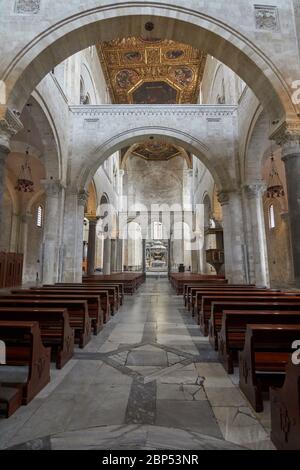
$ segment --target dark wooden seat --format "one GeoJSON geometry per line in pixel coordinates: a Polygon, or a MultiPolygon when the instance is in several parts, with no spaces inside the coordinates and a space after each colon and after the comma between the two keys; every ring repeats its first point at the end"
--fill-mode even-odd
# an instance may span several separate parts
{"type": "Polygon", "coordinates": [[[228,281],[223,277],[225,276],[211,275],[194,274],[188,273],[170,273],[169,279],[172,285],[175,290],[177,295],[183,295],[183,290],[184,284],[199,284],[199,285],[212,282],[215,283],[226,284],[228,281]]]}
{"type": "Polygon", "coordinates": [[[65,309],[29,308],[15,307],[11,308],[7,307],[0,307],[0,320],[13,322],[17,321],[36,321],[39,323],[41,334],[41,338],[44,346],[51,347],[52,356],[56,363],[56,367],[60,369],[72,358],[74,350],[74,330],[70,327],[68,311],[65,309]]]}
{"type": "Polygon", "coordinates": [[[282,386],[285,378],[286,366],[290,359],[292,351],[291,348],[293,342],[300,337],[300,325],[288,325],[284,324],[272,325],[267,324],[263,325],[248,324],[246,329],[245,344],[243,351],[239,351],[239,375],[240,379],[239,384],[241,389],[255,410],[260,413],[263,409],[263,398],[267,398],[270,386],[282,386]]]}
{"type": "Polygon", "coordinates": [[[50,360],[51,350],[43,345],[41,340],[40,329],[38,322],[20,322],[0,321],[0,340],[4,341],[6,348],[6,365],[0,365],[0,384],[5,387],[19,388],[22,392],[22,404],[27,404],[50,382],[50,360]],[[22,366],[22,373],[17,373],[17,366],[22,366]]]}
{"type": "Polygon", "coordinates": [[[145,273],[115,273],[108,275],[99,275],[83,276],[83,283],[90,280],[94,281],[107,282],[119,282],[123,283],[124,287],[124,293],[127,294],[133,295],[133,294],[145,280],[145,273]]]}
{"type": "Polygon", "coordinates": [[[205,289],[209,291],[215,292],[219,290],[221,292],[229,290],[250,290],[255,289],[259,290],[263,290],[266,288],[257,288],[253,285],[245,285],[235,284],[237,285],[229,284],[221,284],[223,285],[214,284],[212,283],[199,285],[195,284],[184,284],[184,303],[188,310],[194,314],[194,310],[197,292],[201,291],[205,289]]]}
{"type": "Polygon", "coordinates": [[[264,299],[256,297],[255,300],[243,297],[232,299],[213,301],[211,305],[211,312],[208,329],[209,329],[209,342],[216,351],[218,348],[218,334],[221,328],[222,322],[222,314],[224,310],[250,310],[254,311],[261,310],[283,311],[282,310],[300,311],[300,297],[287,297],[285,298],[278,298],[274,299],[268,297],[264,299]]]}
{"type": "Polygon", "coordinates": [[[93,291],[97,293],[103,291],[107,291],[109,294],[109,298],[110,314],[113,315],[115,314],[119,307],[120,302],[118,286],[108,285],[109,284],[104,285],[104,284],[93,286],[81,284],[58,283],[54,286],[48,285],[42,286],[47,288],[51,288],[55,287],[63,289],[68,288],[82,290],[88,289],[93,291]]]}
{"type": "Polygon", "coordinates": [[[223,311],[222,318],[222,324],[221,329],[218,334],[218,352],[219,358],[225,369],[230,375],[234,370],[234,365],[238,365],[238,351],[242,350],[244,347],[247,324],[278,324],[282,323],[287,324],[300,324],[300,308],[299,312],[287,311],[246,311],[241,310],[233,311],[223,311]]]}
{"type": "Polygon", "coordinates": [[[22,404],[22,388],[5,387],[0,384],[0,417],[9,418],[22,404]]]}
{"type": "Polygon", "coordinates": [[[85,279],[83,276],[83,280],[82,285],[83,285],[87,287],[101,287],[101,286],[105,287],[105,285],[117,286],[119,291],[119,304],[122,305],[124,300],[124,283],[120,282],[115,282],[111,281],[111,282],[104,281],[102,282],[98,280],[90,279],[85,279]]]}
{"type": "Polygon", "coordinates": [[[103,327],[103,315],[101,307],[101,302],[100,295],[95,295],[96,293],[85,291],[79,292],[78,289],[69,291],[54,289],[33,288],[28,290],[24,289],[14,290],[11,291],[12,295],[19,298],[25,296],[32,298],[46,298],[52,300],[62,299],[69,300],[87,300],[89,318],[91,318],[93,331],[96,336],[99,333],[103,327]]]}
{"type": "Polygon", "coordinates": [[[53,300],[40,298],[38,299],[25,297],[21,298],[12,295],[7,297],[9,298],[0,297],[0,307],[7,307],[50,308],[63,308],[67,309],[69,316],[70,327],[75,329],[75,343],[79,345],[81,349],[90,341],[91,335],[91,321],[88,314],[88,310],[87,301],[83,300],[75,300],[61,299],[53,300]]]}
{"type": "Polygon", "coordinates": [[[270,391],[271,413],[271,439],[278,450],[300,450],[300,365],[294,365],[290,359],[286,369],[285,381],[282,387],[278,388],[271,387],[270,391]]]}

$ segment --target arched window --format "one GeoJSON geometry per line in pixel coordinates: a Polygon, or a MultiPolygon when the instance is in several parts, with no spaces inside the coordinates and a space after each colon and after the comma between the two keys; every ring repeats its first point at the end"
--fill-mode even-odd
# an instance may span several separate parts
{"type": "Polygon", "coordinates": [[[269,210],[268,214],[269,218],[269,227],[270,229],[274,229],[276,226],[275,213],[274,209],[274,205],[273,204],[269,206],[269,210]]]}
{"type": "Polygon", "coordinates": [[[40,204],[37,209],[36,216],[36,226],[40,228],[42,227],[43,223],[43,208],[40,204]]]}

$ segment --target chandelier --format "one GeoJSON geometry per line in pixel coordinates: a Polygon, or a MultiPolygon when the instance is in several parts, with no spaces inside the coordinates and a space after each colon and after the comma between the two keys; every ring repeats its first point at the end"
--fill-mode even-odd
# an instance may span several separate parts
{"type": "MultiPolygon", "coordinates": [[[[31,128],[27,129],[27,146],[25,160],[24,164],[21,165],[21,168],[19,176],[15,188],[17,191],[26,193],[29,192],[34,192],[34,185],[32,177],[31,168],[29,164],[29,135],[31,131],[30,129],[31,128]]],[[[30,124],[31,117],[30,113],[30,109],[32,105],[29,103],[27,104],[29,111],[29,126],[30,124]]]]}
{"type": "Polygon", "coordinates": [[[274,158],[273,153],[271,155],[271,160],[270,171],[267,188],[266,194],[267,198],[277,198],[284,197],[285,194],[283,186],[279,176],[278,172],[274,158]]]}

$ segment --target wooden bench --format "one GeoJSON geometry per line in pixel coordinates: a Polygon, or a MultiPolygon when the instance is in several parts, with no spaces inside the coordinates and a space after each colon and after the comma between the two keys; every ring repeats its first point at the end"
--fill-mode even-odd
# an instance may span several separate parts
{"type": "MultiPolygon", "coordinates": [[[[211,316],[211,312],[212,302],[217,301],[228,300],[237,301],[241,299],[246,301],[259,300],[263,301],[267,299],[274,300],[280,297],[289,298],[294,297],[281,292],[274,293],[273,291],[267,291],[259,292],[251,290],[241,291],[233,291],[229,290],[231,291],[210,293],[201,296],[201,308],[198,315],[198,323],[202,332],[206,336],[208,335],[209,321],[211,316]]],[[[300,299],[300,295],[295,296],[300,299]]]]}
{"type": "Polygon", "coordinates": [[[0,384],[5,387],[9,387],[21,389],[22,393],[22,404],[24,405],[30,402],[50,381],[50,358],[51,352],[50,348],[46,348],[42,343],[39,326],[38,322],[20,322],[0,321],[0,340],[4,341],[6,348],[6,365],[0,365],[0,384]],[[16,366],[24,366],[21,371],[16,366]]]}
{"type": "Polygon", "coordinates": [[[27,296],[24,298],[18,298],[12,295],[7,297],[9,298],[0,297],[0,307],[17,307],[40,308],[63,308],[68,310],[70,326],[75,329],[75,342],[81,349],[90,341],[91,335],[91,321],[88,314],[87,300],[71,300],[63,299],[57,300],[28,298],[27,296]]]}
{"type": "Polygon", "coordinates": [[[98,287],[105,286],[106,284],[114,286],[117,286],[119,290],[119,304],[122,305],[124,300],[124,283],[120,282],[108,282],[106,281],[102,282],[92,279],[84,279],[83,277],[83,280],[82,285],[86,287],[98,287]]]}
{"type": "Polygon", "coordinates": [[[285,378],[286,368],[292,352],[291,348],[293,341],[300,338],[300,325],[271,325],[267,324],[263,325],[258,325],[252,324],[247,326],[244,349],[239,354],[239,375],[240,379],[239,384],[241,389],[251,404],[255,411],[259,412],[263,411],[263,398],[267,398],[270,386],[282,386],[285,378]]]}
{"type": "Polygon", "coordinates": [[[183,295],[183,288],[184,284],[190,284],[199,285],[211,283],[223,285],[221,284],[227,284],[228,282],[223,276],[205,275],[194,275],[186,273],[187,274],[177,273],[171,273],[170,277],[170,281],[172,285],[175,290],[177,295],[183,295]]]}
{"type": "Polygon", "coordinates": [[[0,307],[0,320],[13,322],[17,321],[36,321],[39,323],[41,334],[41,338],[44,346],[51,347],[51,352],[56,364],[57,369],[61,369],[72,357],[74,352],[74,330],[70,327],[68,311],[66,309],[28,308],[12,307],[14,308],[4,307],[0,307]]]}
{"type": "Polygon", "coordinates": [[[89,318],[91,318],[92,324],[92,328],[95,335],[99,333],[103,327],[103,315],[101,305],[101,300],[99,295],[95,295],[96,293],[85,291],[72,290],[68,291],[56,289],[31,288],[30,290],[20,289],[11,291],[12,295],[19,298],[24,296],[32,298],[46,298],[52,300],[57,300],[61,299],[66,300],[87,300],[89,318]]]}
{"type": "Polygon", "coordinates": [[[9,387],[5,387],[0,384],[0,417],[9,418],[22,404],[22,389],[18,388],[9,387]]]}
{"type": "Polygon", "coordinates": [[[242,285],[238,284],[234,285],[230,284],[224,284],[220,285],[216,284],[214,285],[211,281],[211,283],[199,285],[191,284],[184,284],[184,303],[189,312],[191,309],[194,314],[194,308],[196,297],[196,293],[206,288],[206,290],[210,290],[214,292],[219,290],[220,292],[225,291],[229,289],[233,290],[237,290],[241,289],[248,290],[255,288],[261,290],[266,288],[257,288],[253,285],[242,285]]]}
{"type": "Polygon", "coordinates": [[[230,311],[224,310],[222,316],[222,324],[221,329],[218,334],[218,351],[219,359],[226,371],[231,375],[234,371],[234,365],[238,365],[238,351],[242,351],[244,347],[247,324],[278,324],[282,323],[287,324],[300,324],[300,308],[299,312],[287,311],[248,311],[244,310],[230,311]]]}
{"type": "Polygon", "coordinates": [[[296,311],[300,310],[300,297],[291,297],[287,296],[285,297],[264,297],[266,298],[258,297],[253,298],[245,297],[240,297],[230,298],[216,301],[215,299],[211,304],[211,312],[208,326],[209,338],[210,343],[216,351],[218,348],[218,334],[221,328],[222,322],[222,314],[224,310],[274,310],[272,311],[281,310],[291,310],[296,311]]]}
{"type": "Polygon", "coordinates": [[[271,440],[278,450],[300,450],[300,365],[294,365],[290,359],[286,369],[285,381],[281,388],[270,388],[271,416],[271,440]]]}
{"type": "Polygon", "coordinates": [[[60,288],[62,289],[67,288],[76,289],[79,291],[88,289],[93,290],[96,292],[107,291],[109,295],[110,314],[113,315],[116,313],[119,307],[119,301],[118,286],[108,285],[101,284],[101,286],[93,286],[95,287],[90,286],[88,287],[83,284],[79,284],[59,283],[54,286],[48,285],[42,287],[60,288]]]}
{"type": "Polygon", "coordinates": [[[120,282],[124,284],[124,293],[127,294],[133,295],[134,293],[145,280],[145,273],[115,273],[108,275],[98,275],[84,276],[83,281],[85,282],[89,280],[95,281],[106,282],[120,282]]]}

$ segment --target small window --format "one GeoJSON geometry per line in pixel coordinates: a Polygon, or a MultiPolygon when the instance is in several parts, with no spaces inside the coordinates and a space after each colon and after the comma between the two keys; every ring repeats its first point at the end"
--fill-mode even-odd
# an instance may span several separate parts
{"type": "Polygon", "coordinates": [[[42,227],[43,223],[43,208],[40,204],[40,206],[38,206],[37,210],[36,219],[36,223],[37,227],[42,227]]]}
{"type": "Polygon", "coordinates": [[[272,205],[274,204],[270,205],[269,210],[269,227],[270,229],[274,229],[276,227],[275,216],[274,205],[272,205]]]}
{"type": "Polygon", "coordinates": [[[156,240],[161,240],[163,237],[163,228],[162,223],[158,222],[154,222],[153,225],[153,239],[156,240]]]}

